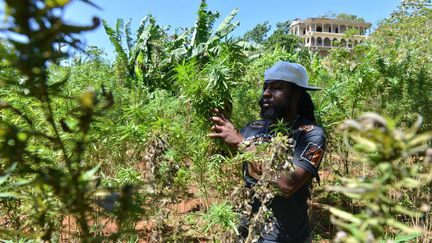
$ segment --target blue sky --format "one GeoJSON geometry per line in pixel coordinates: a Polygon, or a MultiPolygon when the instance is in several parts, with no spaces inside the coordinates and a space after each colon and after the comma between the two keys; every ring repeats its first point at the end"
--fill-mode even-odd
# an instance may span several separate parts
{"type": "MultiPolygon", "coordinates": [[[[296,0],[268,0],[264,1],[238,0],[207,0],[209,10],[220,12],[221,16],[216,25],[234,8],[239,8],[240,11],[235,19],[240,21],[240,25],[234,32],[235,35],[240,35],[254,27],[257,24],[268,20],[273,27],[278,22],[300,18],[316,17],[319,15],[329,13],[345,13],[357,15],[372,23],[374,28],[379,20],[389,16],[392,11],[396,9],[400,2],[397,0],[310,0],[306,1],[296,0]]],[[[165,26],[170,25],[173,29],[176,27],[192,27],[196,17],[196,13],[200,0],[94,0],[92,1],[103,9],[99,10],[77,1],[70,6],[66,11],[65,18],[73,23],[83,24],[90,23],[92,16],[97,16],[106,20],[113,27],[117,18],[132,19],[132,32],[136,29],[141,19],[150,12],[154,16],[159,24],[165,26]]],[[[84,35],[87,45],[95,45],[102,48],[112,56],[113,49],[101,25],[97,30],[88,33],[84,35]]]]}

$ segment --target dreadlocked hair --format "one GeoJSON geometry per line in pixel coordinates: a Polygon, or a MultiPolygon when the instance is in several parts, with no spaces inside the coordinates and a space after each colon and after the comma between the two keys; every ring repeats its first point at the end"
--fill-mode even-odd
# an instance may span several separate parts
{"type": "Polygon", "coordinates": [[[315,124],[316,123],[316,119],[314,113],[315,108],[310,95],[309,94],[305,89],[299,88],[298,90],[300,93],[300,97],[298,102],[297,109],[299,116],[300,116],[310,121],[315,124]]]}

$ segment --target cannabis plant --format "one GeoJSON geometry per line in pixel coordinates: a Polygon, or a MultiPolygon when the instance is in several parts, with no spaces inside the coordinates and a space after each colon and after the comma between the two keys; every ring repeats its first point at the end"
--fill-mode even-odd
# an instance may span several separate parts
{"type": "MultiPolygon", "coordinates": [[[[106,197],[112,196],[112,191],[99,188],[96,174],[100,166],[93,164],[86,160],[86,152],[89,145],[89,137],[94,121],[113,105],[112,93],[103,88],[99,91],[90,88],[77,97],[63,91],[69,74],[50,75],[48,67],[60,64],[62,59],[69,57],[72,48],[82,49],[79,38],[80,33],[95,29],[100,23],[96,17],[90,26],[78,26],[67,24],[62,18],[65,9],[72,1],[27,0],[23,1],[6,0],[5,4],[6,14],[6,28],[1,31],[9,38],[0,44],[1,57],[7,61],[8,66],[16,68],[16,76],[6,75],[2,77],[2,81],[0,107],[0,152],[1,170],[5,172],[1,178],[2,203],[14,202],[18,209],[24,208],[24,222],[14,229],[2,230],[2,236],[10,237],[17,236],[43,240],[57,240],[62,236],[71,239],[77,235],[84,242],[103,240],[92,228],[91,223],[97,221],[97,204],[106,197]],[[79,230],[70,235],[62,231],[65,217],[74,219],[79,230]]],[[[129,185],[118,192],[118,198],[115,209],[119,228],[112,236],[113,240],[117,239],[130,228],[123,227],[130,215],[129,210],[133,200],[133,188],[129,185]]],[[[82,2],[95,6],[89,1],[82,2]]]]}
{"type": "Polygon", "coordinates": [[[347,177],[341,178],[343,186],[333,186],[328,189],[335,192],[341,192],[352,199],[361,206],[360,212],[356,213],[347,212],[330,206],[331,222],[341,229],[335,240],[339,242],[376,242],[389,237],[385,235],[391,232],[402,234],[421,234],[420,228],[410,226],[404,218],[420,218],[426,213],[430,213],[427,198],[417,206],[420,208],[409,208],[403,205],[401,200],[406,192],[428,186],[432,179],[432,168],[429,157],[423,153],[428,146],[428,141],[432,140],[432,132],[417,133],[423,121],[419,115],[418,121],[410,128],[404,131],[396,127],[394,121],[382,117],[374,113],[366,113],[357,120],[348,120],[343,123],[344,139],[346,145],[354,155],[356,161],[366,164],[370,169],[370,173],[361,178],[347,177]]]}

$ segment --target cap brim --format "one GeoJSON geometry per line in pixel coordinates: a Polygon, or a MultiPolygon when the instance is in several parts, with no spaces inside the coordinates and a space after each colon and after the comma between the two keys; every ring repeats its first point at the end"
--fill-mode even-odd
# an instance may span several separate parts
{"type": "Polygon", "coordinates": [[[304,89],[312,91],[316,91],[321,90],[321,88],[316,86],[308,86],[306,87],[302,86],[298,86],[303,88],[304,88],[304,89]]]}
{"type": "Polygon", "coordinates": [[[288,80],[274,79],[265,79],[264,82],[266,83],[272,81],[277,81],[288,82],[293,84],[299,87],[306,89],[306,90],[315,91],[321,90],[322,88],[315,86],[303,86],[299,85],[296,83],[288,80]]]}

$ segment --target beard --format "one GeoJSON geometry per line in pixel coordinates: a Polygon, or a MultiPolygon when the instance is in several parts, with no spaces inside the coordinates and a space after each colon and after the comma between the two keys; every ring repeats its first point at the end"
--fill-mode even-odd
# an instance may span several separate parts
{"type": "Polygon", "coordinates": [[[263,106],[264,101],[262,97],[259,101],[259,104],[261,108],[260,115],[261,118],[265,120],[270,120],[274,121],[281,120],[285,117],[291,108],[290,102],[287,100],[277,103],[271,103],[271,105],[267,107],[263,106]]]}

